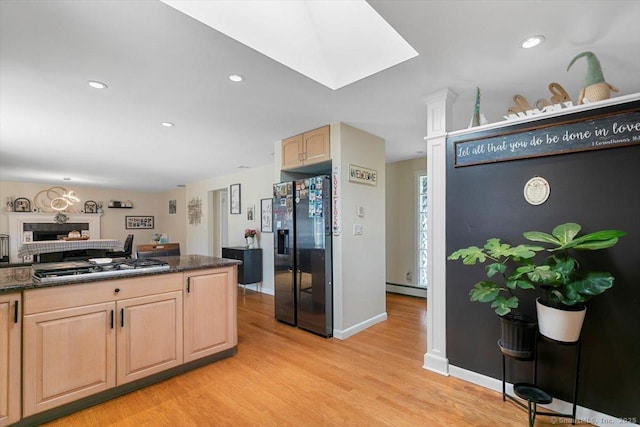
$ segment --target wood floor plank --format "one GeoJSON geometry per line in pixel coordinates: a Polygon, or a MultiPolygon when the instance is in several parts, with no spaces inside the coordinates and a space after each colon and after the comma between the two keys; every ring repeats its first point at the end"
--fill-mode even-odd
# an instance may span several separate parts
{"type": "MultiPolygon", "coordinates": [[[[527,413],[510,402],[503,402],[500,394],[455,378],[442,376],[421,368],[426,348],[426,301],[422,299],[391,294],[387,295],[387,320],[345,340],[325,339],[276,321],[273,316],[273,296],[248,291],[245,296],[240,289],[238,296],[239,345],[236,355],[49,423],[49,427],[66,426],[381,426],[527,426],[527,413]]],[[[537,417],[536,426],[552,425],[547,417],[537,417]]]]}

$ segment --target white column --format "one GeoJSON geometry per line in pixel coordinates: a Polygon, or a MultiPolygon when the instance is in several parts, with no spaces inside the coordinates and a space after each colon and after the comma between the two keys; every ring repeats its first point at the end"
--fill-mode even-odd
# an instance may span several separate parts
{"type": "Polygon", "coordinates": [[[451,129],[452,117],[452,106],[457,95],[448,89],[444,89],[431,95],[426,99],[427,109],[427,163],[428,185],[427,193],[428,199],[428,277],[427,300],[427,352],[424,356],[424,368],[444,375],[449,375],[449,364],[446,352],[446,220],[446,131],[451,129]]]}

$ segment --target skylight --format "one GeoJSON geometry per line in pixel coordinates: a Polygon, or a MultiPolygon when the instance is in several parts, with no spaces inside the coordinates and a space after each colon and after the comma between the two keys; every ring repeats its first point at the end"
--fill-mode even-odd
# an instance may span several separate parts
{"type": "Polygon", "coordinates": [[[416,52],[365,0],[337,1],[300,0],[296,1],[258,1],[254,0],[238,1],[221,0],[215,1],[163,0],[164,3],[244,44],[278,62],[334,90],[340,88],[417,56],[416,52]]]}

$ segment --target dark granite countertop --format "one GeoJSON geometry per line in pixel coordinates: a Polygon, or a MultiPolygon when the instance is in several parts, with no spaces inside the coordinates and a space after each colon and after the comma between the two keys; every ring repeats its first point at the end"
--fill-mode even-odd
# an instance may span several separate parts
{"type": "Polygon", "coordinates": [[[66,282],[50,283],[43,284],[32,279],[32,266],[24,266],[0,268],[0,293],[5,293],[24,290],[93,282],[151,275],[166,274],[188,271],[231,266],[241,264],[241,261],[230,259],[198,255],[184,255],[182,256],[154,257],[154,259],[158,259],[167,262],[170,266],[169,270],[156,271],[145,273],[136,273],[129,275],[119,275],[111,277],[101,277],[79,281],[75,280],[66,282]]]}

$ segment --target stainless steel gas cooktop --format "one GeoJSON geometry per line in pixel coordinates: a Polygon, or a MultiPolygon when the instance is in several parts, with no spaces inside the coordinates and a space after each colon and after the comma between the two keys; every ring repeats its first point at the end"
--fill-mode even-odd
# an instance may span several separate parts
{"type": "Polygon", "coordinates": [[[42,283],[51,283],[71,281],[78,281],[97,278],[146,273],[167,270],[170,268],[169,264],[163,261],[150,258],[142,259],[116,259],[111,262],[105,263],[99,263],[88,261],[77,261],[35,264],[33,267],[33,278],[42,283]]]}

